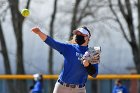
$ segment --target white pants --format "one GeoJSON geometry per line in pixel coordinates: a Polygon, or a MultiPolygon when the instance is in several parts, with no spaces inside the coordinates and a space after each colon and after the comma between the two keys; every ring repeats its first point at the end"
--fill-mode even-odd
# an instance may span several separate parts
{"type": "Polygon", "coordinates": [[[76,88],[67,87],[62,85],[58,82],[56,82],[53,92],[54,93],[86,93],[86,91],[85,87],[81,88],[76,87],[76,88]]]}

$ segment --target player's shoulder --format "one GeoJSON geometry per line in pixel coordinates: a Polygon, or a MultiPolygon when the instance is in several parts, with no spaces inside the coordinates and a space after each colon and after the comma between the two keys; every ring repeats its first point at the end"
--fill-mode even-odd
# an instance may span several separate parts
{"type": "Polygon", "coordinates": [[[71,47],[75,49],[78,49],[79,47],[79,45],[77,44],[71,44],[71,47]]]}
{"type": "Polygon", "coordinates": [[[72,47],[77,47],[77,44],[65,43],[65,45],[72,47]]]}

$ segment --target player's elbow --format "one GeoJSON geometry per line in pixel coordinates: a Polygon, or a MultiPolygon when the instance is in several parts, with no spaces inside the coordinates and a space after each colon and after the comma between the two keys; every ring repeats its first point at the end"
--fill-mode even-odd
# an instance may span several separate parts
{"type": "Polygon", "coordinates": [[[92,75],[92,77],[96,78],[98,74],[98,71],[96,71],[95,74],[92,75]]]}

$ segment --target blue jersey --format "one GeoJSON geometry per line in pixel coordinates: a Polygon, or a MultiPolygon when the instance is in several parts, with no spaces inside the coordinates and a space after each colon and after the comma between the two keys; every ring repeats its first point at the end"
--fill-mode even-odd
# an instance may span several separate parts
{"type": "MultiPolygon", "coordinates": [[[[54,49],[58,51],[58,52],[64,56],[64,65],[63,69],[60,74],[59,77],[59,79],[66,83],[73,84],[85,84],[87,80],[88,74],[88,73],[84,67],[84,66],[81,61],[80,59],[85,52],[86,51],[88,50],[88,46],[81,46],[77,44],[69,44],[61,43],[56,41],[50,37],[48,35],[48,37],[44,42],[54,49]]],[[[96,68],[96,73],[92,76],[95,77],[96,77],[98,73],[98,64],[96,64],[92,65],[96,68]]]]}
{"type": "Polygon", "coordinates": [[[32,90],[32,93],[42,93],[42,83],[40,81],[36,81],[32,90]]]}
{"type": "Polygon", "coordinates": [[[128,93],[128,92],[125,86],[119,86],[115,85],[113,89],[113,92],[111,93],[128,93]]]}

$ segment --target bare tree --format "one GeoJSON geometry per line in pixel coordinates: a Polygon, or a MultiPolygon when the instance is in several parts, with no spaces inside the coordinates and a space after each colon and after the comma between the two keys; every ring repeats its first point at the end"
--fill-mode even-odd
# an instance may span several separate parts
{"type": "MultiPolygon", "coordinates": [[[[22,33],[22,26],[24,21],[24,17],[20,14],[18,3],[19,5],[19,1],[17,0],[8,0],[9,4],[9,7],[11,11],[11,16],[12,16],[11,18],[13,25],[15,35],[16,39],[17,46],[16,57],[17,70],[16,73],[19,74],[25,74],[23,60],[23,48],[22,33]]],[[[16,84],[18,86],[16,86],[17,93],[26,93],[27,91],[27,85],[25,81],[26,80],[20,80],[22,81],[17,81],[16,84]]],[[[10,66],[9,67],[7,63],[6,65],[6,63],[5,61],[5,66],[8,66],[6,69],[10,69],[9,70],[8,74],[12,74],[10,70],[11,69],[10,66]]],[[[28,0],[26,7],[27,8],[29,8],[30,0],[28,0]]],[[[4,59],[8,58],[7,57],[6,54],[5,54],[4,59]]],[[[4,54],[5,53],[7,52],[5,48],[4,50],[4,54]]],[[[1,28],[2,31],[0,32],[3,32],[3,29],[1,28]]],[[[12,92],[15,93],[16,93],[16,92],[12,92]]]]}
{"type": "MultiPolygon", "coordinates": [[[[53,12],[51,17],[50,28],[50,35],[53,39],[54,28],[54,24],[56,16],[57,10],[57,1],[59,0],[54,0],[54,4],[53,8],[54,6],[53,12]]],[[[53,74],[53,52],[52,48],[49,48],[49,58],[48,56],[49,60],[48,58],[49,66],[48,65],[49,70],[48,68],[49,74],[53,74]]],[[[50,85],[49,89],[49,93],[52,93],[53,92],[53,88],[54,84],[53,85],[53,80],[50,80],[50,84],[48,85],[50,85]]]]}
{"type": "MultiPolygon", "coordinates": [[[[2,48],[1,52],[3,56],[4,62],[5,73],[8,74],[12,74],[11,67],[10,68],[10,63],[8,55],[8,52],[5,40],[2,28],[1,21],[0,19],[0,44],[2,48]]],[[[9,93],[16,93],[16,91],[13,84],[14,84],[13,81],[14,80],[7,80],[6,79],[9,90],[9,93]]]]}
{"type": "MultiPolygon", "coordinates": [[[[121,4],[123,3],[119,0],[118,1],[118,6],[120,10],[120,12],[122,15],[123,21],[124,19],[126,24],[124,24],[124,21],[122,24],[121,18],[118,17],[117,13],[113,7],[112,4],[111,0],[109,0],[110,6],[110,8],[112,12],[116,18],[116,20],[118,23],[121,29],[123,35],[126,40],[129,44],[132,50],[134,61],[134,62],[136,66],[137,73],[140,73],[140,51],[139,47],[140,39],[138,40],[136,39],[137,35],[134,33],[138,30],[138,38],[140,38],[139,33],[140,29],[139,26],[138,26],[138,29],[136,29],[135,28],[133,13],[134,13],[132,7],[131,2],[130,4],[130,0],[125,0],[124,4],[121,4]],[[128,30],[129,35],[126,34],[126,29],[125,31],[124,25],[127,25],[128,29],[127,32],[128,30]]],[[[140,21],[138,21],[138,25],[140,26],[140,21]]],[[[139,11],[139,7],[138,7],[139,5],[137,7],[139,11]]],[[[138,14],[139,16],[139,12],[138,10],[138,14]]]]}
{"type": "MultiPolygon", "coordinates": [[[[132,50],[133,57],[134,63],[136,67],[137,73],[140,74],[140,0],[124,0],[124,2],[120,1],[122,0],[117,0],[118,2],[117,8],[119,8],[119,14],[120,12],[122,16],[121,19],[118,15],[118,11],[117,13],[116,8],[114,8],[113,4],[113,0],[108,0],[109,2],[109,4],[111,11],[115,17],[116,19],[115,21],[119,24],[120,28],[125,39],[128,43],[130,46],[132,50]],[[136,12],[133,10],[136,10],[138,15],[138,18],[135,18],[133,14],[136,12]],[[137,24],[134,23],[134,20],[137,20],[138,26],[137,28],[137,24]],[[128,27],[127,28],[127,31],[126,28],[124,26],[128,27]],[[123,20],[125,21],[122,21],[123,20]],[[128,33],[130,34],[127,34],[128,33]]],[[[140,92],[140,89],[139,91],[138,93],[140,92]]]]}

